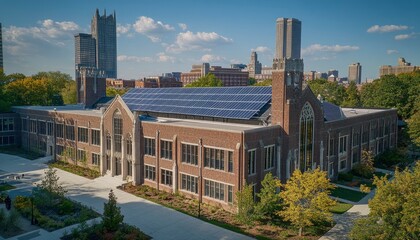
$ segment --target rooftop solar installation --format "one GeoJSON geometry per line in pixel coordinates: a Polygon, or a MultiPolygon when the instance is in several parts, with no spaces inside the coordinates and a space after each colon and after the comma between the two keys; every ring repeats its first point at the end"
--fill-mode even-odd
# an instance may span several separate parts
{"type": "Polygon", "coordinates": [[[242,119],[247,120],[260,113],[260,110],[271,101],[271,87],[211,87],[209,88],[135,88],[130,90],[122,96],[123,100],[132,111],[154,112],[201,116],[235,119],[242,119]]]}

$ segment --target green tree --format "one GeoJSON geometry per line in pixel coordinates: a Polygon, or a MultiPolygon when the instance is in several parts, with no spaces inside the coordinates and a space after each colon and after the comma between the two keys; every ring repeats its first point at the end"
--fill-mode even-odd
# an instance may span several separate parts
{"type": "Polygon", "coordinates": [[[375,196],[369,202],[370,214],[365,218],[361,219],[356,222],[350,234],[351,239],[359,240],[380,239],[392,240],[403,239],[409,240],[419,239],[420,233],[420,168],[420,161],[415,166],[413,170],[406,169],[401,172],[396,170],[394,179],[390,181],[385,177],[379,178],[375,176],[374,183],[377,187],[375,196]]]}
{"type": "Polygon", "coordinates": [[[253,193],[253,189],[252,185],[247,184],[243,186],[242,190],[236,192],[236,195],[238,211],[236,217],[241,223],[246,225],[248,226],[252,225],[255,219],[254,213],[255,207],[255,205],[253,193]]]}
{"type": "Polygon", "coordinates": [[[272,84],[272,79],[266,79],[266,80],[259,82],[255,83],[254,86],[271,86],[272,84]]]}
{"type": "Polygon", "coordinates": [[[109,231],[114,232],[118,229],[123,222],[124,216],[121,214],[120,207],[117,206],[117,199],[113,192],[113,190],[110,190],[108,202],[104,204],[104,212],[102,218],[102,223],[105,229],[105,230],[109,231]]]}
{"type": "Polygon", "coordinates": [[[113,87],[106,87],[106,96],[111,97],[115,97],[113,96],[119,95],[121,96],[125,94],[128,90],[128,89],[123,88],[121,89],[117,89],[113,87]]]}
{"type": "Polygon", "coordinates": [[[410,137],[411,140],[415,145],[420,146],[420,101],[417,101],[417,102],[414,108],[415,109],[413,114],[411,115],[410,119],[407,120],[408,126],[408,133],[410,137]]]}
{"type": "Polygon", "coordinates": [[[58,183],[59,178],[56,173],[58,171],[50,166],[44,172],[45,175],[44,178],[38,186],[40,188],[48,192],[62,197],[66,192],[62,186],[62,185],[58,183]]]}
{"type": "Polygon", "coordinates": [[[299,228],[299,236],[301,236],[304,228],[312,225],[317,222],[324,221],[332,221],[332,215],[329,210],[329,209],[337,203],[329,197],[330,192],[334,187],[327,177],[327,173],[318,168],[315,170],[302,173],[299,169],[296,169],[291,177],[284,186],[284,190],[279,192],[284,204],[284,209],[277,213],[286,220],[291,222],[294,226],[299,228]]]}
{"type": "Polygon", "coordinates": [[[280,180],[273,176],[271,172],[268,172],[261,183],[262,187],[260,193],[257,194],[259,201],[256,205],[255,210],[256,214],[262,219],[269,218],[273,218],[280,207],[280,196],[277,191],[281,185],[280,180]]]}
{"type": "Polygon", "coordinates": [[[62,89],[60,93],[63,99],[64,104],[76,104],[77,102],[77,95],[76,82],[73,80],[71,80],[66,83],[64,88],[62,89]]]}
{"type": "Polygon", "coordinates": [[[186,87],[221,87],[223,86],[223,82],[220,79],[216,78],[214,74],[210,73],[205,76],[200,78],[193,82],[185,86],[186,87]]]}
{"type": "Polygon", "coordinates": [[[362,150],[361,161],[353,167],[353,171],[358,175],[367,178],[372,178],[375,171],[374,164],[374,157],[372,152],[370,151],[362,150]]]}
{"type": "Polygon", "coordinates": [[[255,78],[249,78],[248,81],[248,85],[253,85],[257,83],[255,82],[257,82],[255,78]]]}
{"type": "Polygon", "coordinates": [[[314,79],[316,80],[308,81],[308,84],[315,96],[321,95],[326,101],[337,105],[341,105],[346,97],[346,91],[344,87],[344,86],[338,84],[338,82],[330,82],[324,79],[314,79]]]}
{"type": "Polygon", "coordinates": [[[342,104],[343,107],[360,107],[360,105],[361,105],[359,92],[356,85],[355,81],[351,81],[349,85],[346,89],[346,96],[342,104]]]}

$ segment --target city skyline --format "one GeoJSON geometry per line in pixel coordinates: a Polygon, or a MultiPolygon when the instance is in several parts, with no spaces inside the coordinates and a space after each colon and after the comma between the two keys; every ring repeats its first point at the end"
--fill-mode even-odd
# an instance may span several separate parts
{"type": "Polygon", "coordinates": [[[6,73],[21,72],[27,75],[34,74],[40,71],[61,71],[74,76],[74,35],[80,32],[90,32],[89,22],[96,9],[101,12],[105,9],[110,13],[114,11],[118,14],[117,26],[118,78],[133,79],[175,71],[187,72],[192,64],[199,64],[203,62],[228,67],[232,63],[249,63],[251,51],[256,51],[263,66],[270,66],[275,53],[275,20],[282,17],[299,19],[302,23],[302,55],[306,71],[312,70],[325,72],[331,69],[338,69],[341,77],[347,77],[348,65],[358,61],[363,67],[363,81],[367,78],[378,78],[380,65],[396,65],[398,57],[403,57],[414,65],[419,65],[420,59],[416,50],[420,49],[418,38],[420,21],[416,13],[418,2],[402,3],[398,5],[390,1],[381,2],[380,7],[377,3],[357,1],[350,3],[330,1],[320,4],[307,1],[294,2],[287,1],[259,4],[253,1],[247,4],[236,1],[211,5],[187,1],[174,2],[164,1],[121,4],[109,1],[104,2],[94,1],[86,2],[57,3],[53,1],[25,2],[26,9],[19,8],[23,1],[6,1],[0,11],[0,21],[3,26],[3,43],[4,65],[6,73]],[[42,9],[47,3],[50,8],[42,9]]]}

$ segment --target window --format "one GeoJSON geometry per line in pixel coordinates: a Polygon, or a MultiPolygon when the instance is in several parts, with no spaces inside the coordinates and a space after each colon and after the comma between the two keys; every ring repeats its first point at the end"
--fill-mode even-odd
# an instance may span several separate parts
{"type": "Polygon", "coordinates": [[[92,164],[98,166],[99,166],[100,162],[100,155],[96,153],[92,153],[92,164]]]}
{"type": "Polygon", "coordinates": [[[313,159],[313,151],[312,146],[314,138],[313,130],[314,128],[314,113],[312,108],[308,102],[303,106],[301,113],[300,120],[299,148],[300,152],[299,153],[299,162],[300,170],[303,172],[309,169],[312,169],[313,159]]]}
{"type": "Polygon", "coordinates": [[[181,189],[194,193],[198,193],[198,179],[197,177],[183,174],[181,174],[181,189]]]}
{"type": "Polygon", "coordinates": [[[205,157],[204,166],[210,168],[221,170],[224,170],[224,150],[220,149],[210,148],[205,147],[205,157]]]}
{"type": "Polygon", "coordinates": [[[377,135],[377,129],[376,125],[372,125],[370,131],[370,139],[371,141],[376,139],[377,135]]]}
{"type": "Polygon", "coordinates": [[[25,119],[22,119],[22,131],[25,131],[25,133],[28,129],[27,123],[27,119],[23,118],[25,119]]]}
{"type": "Polygon", "coordinates": [[[345,155],[347,152],[347,142],[348,136],[341,136],[339,139],[339,155],[345,155]]]}
{"type": "Polygon", "coordinates": [[[358,151],[359,150],[355,150],[354,152],[353,150],[352,157],[352,163],[353,165],[359,162],[358,151]]]}
{"type": "Polygon", "coordinates": [[[111,136],[108,134],[107,133],[106,140],[106,150],[111,150],[111,136]]]}
{"type": "Polygon", "coordinates": [[[256,173],[256,149],[253,149],[248,151],[248,175],[252,175],[256,173]]]}
{"type": "Polygon", "coordinates": [[[232,174],[233,170],[233,164],[234,166],[233,159],[233,153],[232,151],[228,151],[228,172],[231,172],[232,174]]]}
{"type": "Polygon", "coordinates": [[[127,176],[132,176],[132,172],[133,168],[132,167],[132,160],[128,160],[127,163],[127,176]]]}
{"type": "Polygon", "coordinates": [[[229,185],[228,186],[228,203],[232,203],[231,204],[233,203],[233,186],[229,185]]]}
{"type": "Polygon", "coordinates": [[[346,163],[347,159],[345,158],[343,159],[341,159],[339,163],[339,167],[340,171],[347,169],[346,168],[346,163]]]}
{"type": "Polygon", "coordinates": [[[328,155],[330,156],[334,156],[334,139],[332,138],[330,138],[329,142],[328,151],[328,155]]]}
{"type": "Polygon", "coordinates": [[[14,129],[14,118],[0,118],[0,132],[2,132],[13,131],[14,129]]]}
{"type": "Polygon", "coordinates": [[[38,133],[42,135],[46,135],[46,122],[44,121],[38,121],[38,133]]]}
{"type": "Polygon", "coordinates": [[[182,162],[195,165],[198,165],[198,146],[194,145],[186,144],[182,144],[182,162]]]}
{"type": "Polygon", "coordinates": [[[15,136],[0,136],[0,146],[12,145],[15,144],[15,136]]]}
{"type": "Polygon", "coordinates": [[[36,133],[37,131],[37,121],[35,120],[30,120],[30,132],[32,133],[36,133]]]}
{"type": "Polygon", "coordinates": [[[364,130],[362,134],[362,143],[367,143],[369,139],[369,133],[367,128],[365,129],[364,130]]]}
{"type": "Polygon", "coordinates": [[[88,143],[88,130],[89,129],[85,128],[78,127],[78,141],[81,142],[88,143]]]}
{"type": "Polygon", "coordinates": [[[171,141],[161,140],[160,142],[161,146],[160,144],[161,151],[160,152],[161,156],[159,157],[170,160],[172,159],[172,143],[171,141]]]}
{"type": "Polygon", "coordinates": [[[360,142],[360,133],[358,132],[354,132],[353,135],[353,147],[358,146],[360,142]]]}
{"type": "Polygon", "coordinates": [[[172,171],[167,170],[163,169],[161,171],[161,183],[165,185],[172,186],[172,171]]]}
{"type": "Polygon", "coordinates": [[[206,179],[205,182],[205,191],[204,195],[208,197],[223,201],[225,201],[225,197],[224,199],[225,193],[225,189],[226,185],[222,183],[216,182],[209,180],[206,179]]]}
{"type": "Polygon", "coordinates": [[[329,162],[328,167],[328,173],[329,177],[332,177],[334,174],[334,162],[329,162]]]}
{"type": "Polygon", "coordinates": [[[154,166],[146,165],[145,166],[145,179],[147,179],[155,181],[156,177],[155,174],[156,176],[155,168],[154,166]]]}
{"type": "Polygon", "coordinates": [[[64,151],[64,147],[61,145],[56,145],[56,155],[58,155],[62,156],[64,151]]]}
{"type": "Polygon", "coordinates": [[[145,155],[155,156],[155,139],[151,138],[144,138],[144,142],[145,146],[144,147],[145,155]]]}
{"type": "Polygon", "coordinates": [[[276,146],[272,145],[264,148],[265,152],[265,157],[264,168],[265,170],[273,168],[274,166],[275,152],[274,154],[275,147],[276,146]]]}
{"type": "Polygon", "coordinates": [[[91,143],[92,145],[96,145],[99,146],[101,141],[99,140],[101,139],[100,136],[100,130],[91,129],[91,143]]]}
{"type": "Polygon", "coordinates": [[[56,134],[57,138],[64,138],[64,128],[63,124],[56,124],[56,134]]]}
{"type": "Polygon", "coordinates": [[[122,150],[122,133],[123,125],[122,118],[121,114],[119,110],[116,110],[113,116],[113,124],[114,142],[114,151],[117,152],[121,152],[122,150]]]}
{"type": "Polygon", "coordinates": [[[81,149],[77,149],[77,160],[81,161],[85,161],[86,159],[86,151],[81,149]]]}
{"type": "Polygon", "coordinates": [[[66,130],[65,135],[66,133],[66,138],[67,140],[71,140],[73,141],[75,140],[74,127],[75,126],[70,125],[66,125],[66,130]]]}
{"type": "Polygon", "coordinates": [[[49,136],[53,136],[53,123],[51,122],[47,122],[47,135],[49,136]]]}
{"type": "Polygon", "coordinates": [[[132,148],[133,150],[132,146],[132,142],[131,138],[128,138],[126,141],[126,154],[131,156],[132,154],[132,148]]]}

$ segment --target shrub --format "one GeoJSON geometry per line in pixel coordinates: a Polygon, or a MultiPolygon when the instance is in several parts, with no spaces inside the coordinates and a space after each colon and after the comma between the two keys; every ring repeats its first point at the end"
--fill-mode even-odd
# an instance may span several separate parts
{"type": "Polygon", "coordinates": [[[10,211],[8,217],[6,217],[4,222],[3,223],[3,227],[4,231],[8,231],[9,230],[18,228],[20,221],[20,216],[18,212],[14,209],[13,209],[11,210],[10,211]]]}
{"type": "Polygon", "coordinates": [[[353,177],[353,174],[351,173],[339,173],[338,176],[338,180],[345,181],[352,181],[353,177]]]}
{"type": "Polygon", "coordinates": [[[394,165],[399,164],[405,165],[408,161],[408,159],[407,157],[401,150],[397,149],[391,149],[393,150],[388,150],[376,156],[374,160],[376,166],[377,165],[378,166],[382,164],[386,166],[386,167],[390,167],[394,165]]]}

